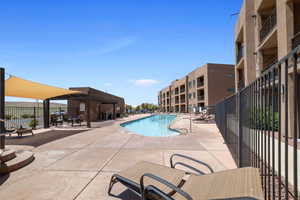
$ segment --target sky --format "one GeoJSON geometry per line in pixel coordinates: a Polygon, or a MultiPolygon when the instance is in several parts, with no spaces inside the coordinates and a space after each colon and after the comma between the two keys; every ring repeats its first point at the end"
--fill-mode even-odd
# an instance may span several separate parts
{"type": "MultiPolygon", "coordinates": [[[[136,105],[144,102],[157,103],[157,94],[159,90],[167,86],[171,81],[182,77],[194,69],[208,63],[219,63],[230,64],[234,63],[234,28],[237,17],[230,15],[239,12],[243,0],[220,0],[212,1],[190,0],[65,0],[11,0],[0,2],[0,66],[5,68],[7,73],[29,80],[63,88],[76,87],[91,87],[124,97],[127,104],[136,105]]],[[[7,101],[22,100],[14,98],[7,98],[7,101]]]]}

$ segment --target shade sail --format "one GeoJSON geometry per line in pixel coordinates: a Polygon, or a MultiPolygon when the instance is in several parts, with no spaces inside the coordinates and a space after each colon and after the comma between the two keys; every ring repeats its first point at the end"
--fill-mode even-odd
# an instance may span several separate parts
{"type": "Polygon", "coordinates": [[[74,91],[60,88],[34,82],[22,79],[14,76],[10,76],[6,81],[5,79],[5,96],[17,97],[22,98],[27,98],[43,100],[48,99],[54,97],[65,95],[80,93],[79,91],[74,91]]]}

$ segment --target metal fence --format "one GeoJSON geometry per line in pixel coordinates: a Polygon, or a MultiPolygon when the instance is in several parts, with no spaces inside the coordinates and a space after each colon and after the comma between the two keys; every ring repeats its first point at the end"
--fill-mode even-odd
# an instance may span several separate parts
{"type": "MultiPolygon", "coordinates": [[[[20,127],[27,128],[31,128],[35,127],[36,128],[40,128],[44,127],[44,123],[43,108],[42,106],[30,107],[22,107],[8,106],[6,107],[5,108],[5,128],[8,130],[22,128],[20,127]]],[[[50,111],[49,113],[50,115],[61,112],[67,112],[67,107],[50,107],[50,111]]]]}
{"type": "Polygon", "coordinates": [[[299,152],[300,148],[299,137],[299,75],[297,72],[297,65],[300,51],[300,47],[298,47],[281,60],[262,73],[260,77],[251,84],[239,92],[216,105],[216,123],[229,149],[233,156],[236,163],[239,167],[245,167],[250,166],[259,168],[261,173],[263,187],[265,195],[265,199],[299,199],[299,152]]]}

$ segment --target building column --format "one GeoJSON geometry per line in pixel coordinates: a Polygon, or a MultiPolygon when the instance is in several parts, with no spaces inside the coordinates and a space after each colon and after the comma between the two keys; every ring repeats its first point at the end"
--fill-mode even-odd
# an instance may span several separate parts
{"type": "Polygon", "coordinates": [[[87,127],[90,128],[91,128],[90,113],[90,100],[89,98],[86,102],[86,113],[87,127]]]}
{"type": "Polygon", "coordinates": [[[5,118],[5,70],[4,68],[0,68],[0,134],[4,134],[2,135],[0,135],[0,149],[5,149],[5,120],[4,122],[5,118]]]}
{"type": "Polygon", "coordinates": [[[113,107],[113,120],[117,119],[116,118],[116,104],[114,102],[113,107]]]}
{"type": "Polygon", "coordinates": [[[50,101],[51,100],[47,99],[43,101],[43,112],[44,124],[44,128],[48,128],[50,127],[49,123],[50,125],[50,118],[49,120],[50,114],[50,101]]]}

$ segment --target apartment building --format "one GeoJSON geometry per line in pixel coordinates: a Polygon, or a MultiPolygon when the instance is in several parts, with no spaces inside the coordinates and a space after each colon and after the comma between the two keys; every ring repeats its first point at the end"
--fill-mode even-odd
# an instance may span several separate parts
{"type": "MultiPolygon", "coordinates": [[[[266,70],[286,55],[300,44],[300,0],[244,0],[235,29],[235,40],[236,62],[235,70],[236,80],[235,86],[237,92],[248,85],[258,77],[266,70]]],[[[288,86],[284,85],[285,79],[285,70],[281,70],[280,75],[282,81],[281,92],[282,93],[286,91],[288,94],[288,108],[289,118],[294,118],[293,114],[294,106],[292,101],[294,94],[294,85],[291,67],[288,70],[288,86]]],[[[293,130],[292,124],[290,121],[289,124],[290,134],[293,130]]],[[[282,105],[281,112],[283,113],[287,112],[282,105]]],[[[285,120],[283,116],[281,120],[283,124],[285,120]]]]}
{"type": "Polygon", "coordinates": [[[235,70],[236,78],[236,91],[240,90],[256,79],[260,74],[289,53],[289,52],[300,44],[300,0],[244,0],[235,29],[235,40],[236,62],[235,70]]]}
{"type": "Polygon", "coordinates": [[[191,111],[195,109],[198,110],[205,107],[214,106],[218,102],[234,93],[235,82],[234,73],[234,65],[214,64],[209,63],[205,65],[194,70],[188,74],[183,78],[172,81],[169,86],[161,90],[158,94],[158,101],[160,108],[162,112],[167,112],[186,113],[191,111]]]}

